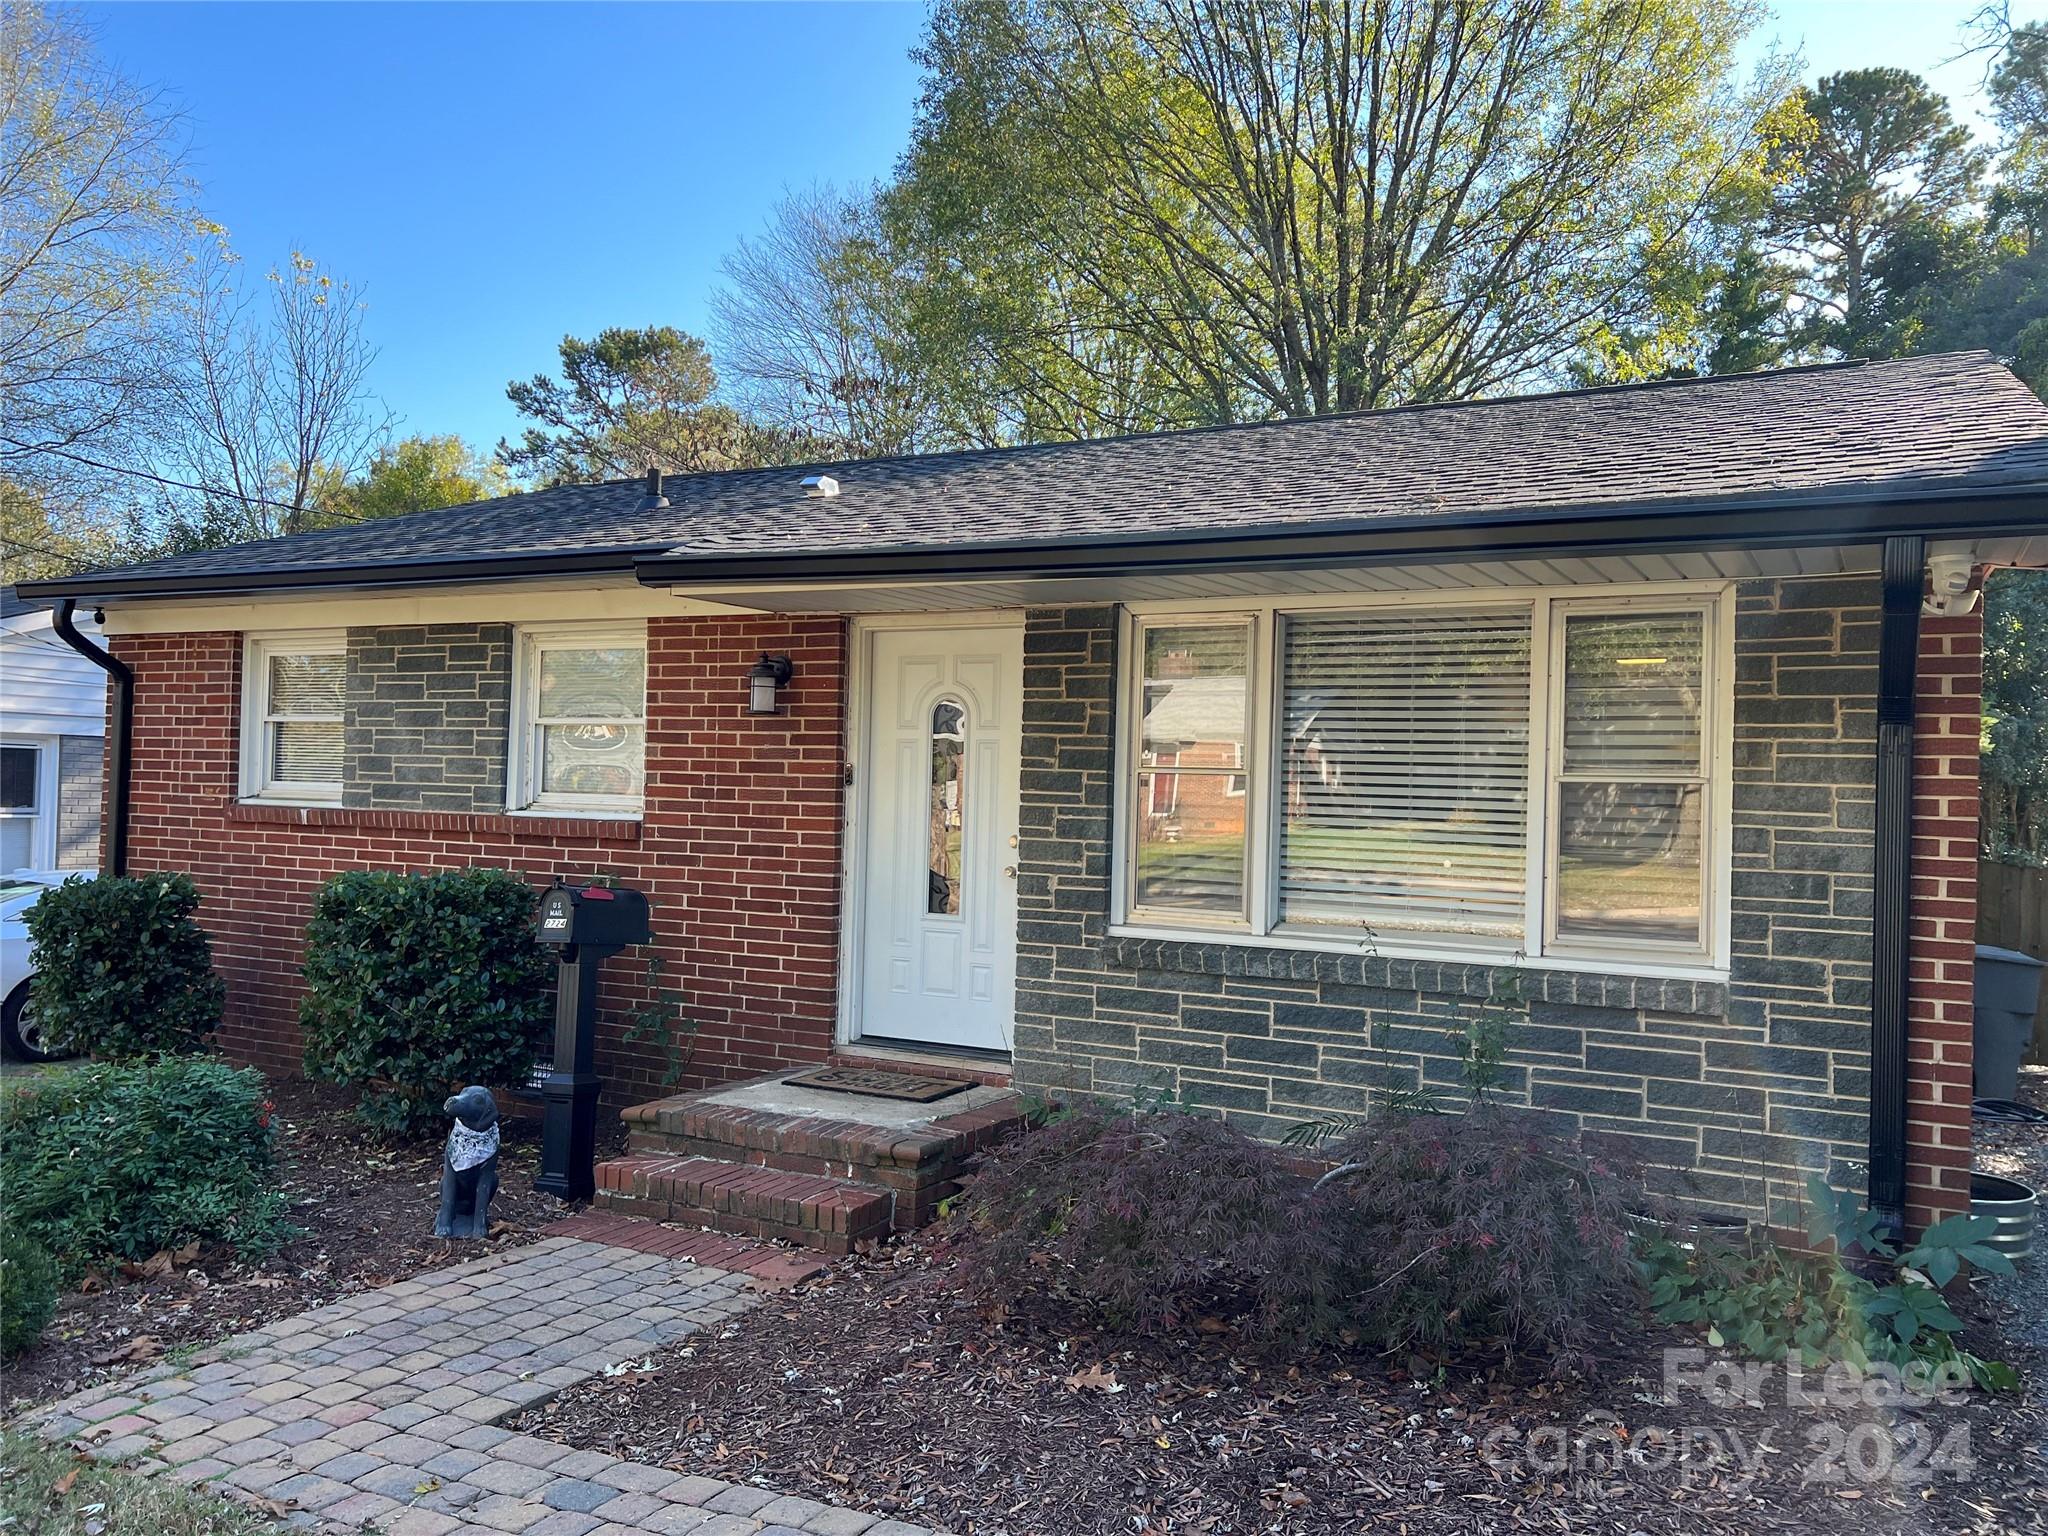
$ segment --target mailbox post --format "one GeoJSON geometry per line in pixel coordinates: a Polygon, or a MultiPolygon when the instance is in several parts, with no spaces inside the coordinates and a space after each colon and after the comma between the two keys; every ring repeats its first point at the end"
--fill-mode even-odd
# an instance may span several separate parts
{"type": "Polygon", "coordinates": [[[536,918],[538,939],[558,952],[558,993],[552,1067],[542,1085],[544,1115],[541,1169],[534,1188],[565,1200],[588,1199],[594,1192],[594,1150],[599,1080],[594,1071],[594,1039],[599,972],[603,959],[624,947],[649,941],[648,901],[642,892],[619,888],[571,886],[559,881],[543,895],[536,918]]]}

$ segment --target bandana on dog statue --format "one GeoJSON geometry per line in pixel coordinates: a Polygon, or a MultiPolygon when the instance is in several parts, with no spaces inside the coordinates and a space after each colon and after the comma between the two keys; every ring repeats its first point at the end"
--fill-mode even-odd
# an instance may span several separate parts
{"type": "Polygon", "coordinates": [[[487,1235],[490,1223],[489,1206],[498,1189],[499,1132],[494,1098],[488,1088],[472,1085],[446,1100],[443,1111],[454,1118],[446,1148],[441,1189],[441,1203],[433,1235],[443,1238],[480,1238],[487,1235]]]}

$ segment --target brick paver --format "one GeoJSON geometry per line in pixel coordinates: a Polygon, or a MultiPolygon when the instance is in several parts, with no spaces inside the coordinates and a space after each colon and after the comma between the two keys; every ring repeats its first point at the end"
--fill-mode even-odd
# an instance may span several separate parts
{"type": "MultiPolygon", "coordinates": [[[[69,1440],[95,1455],[238,1496],[272,1499],[291,1507],[290,1524],[315,1533],[379,1531],[390,1536],[606,1536],[784,1536],[935,1536],[932,1532],[756,1487],[641,1465],[498,1428],[495,1423],[573,1384],[742,1312],[771,1277],[596,1239],[606,1229],[593,1221],[585,1229],[359,1294],[216,1345],[182,1367],[163,1366],[40,1409],[32,1417],[47,1438],[69,1440]]],[[[759,1250],[746,1256],[746,1271],[763,1264],[759,1250]]]]}

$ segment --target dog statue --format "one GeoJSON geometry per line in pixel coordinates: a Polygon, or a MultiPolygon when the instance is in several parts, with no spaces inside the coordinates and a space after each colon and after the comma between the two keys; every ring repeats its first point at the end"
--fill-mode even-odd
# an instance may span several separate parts
{"type": "Polygon", "coordinates": [[[498,1172],[499,1142],[498,1115],[492,1092],[483,1086],[471,1085],[446,1100],[443,1111],[454,1119],[447,1141],[441,1187],[441,1202],[433,1235],[442,1238],[483,1238],[489,1233],[490,1221],[489,1206],[499,1187],[498,1172]]]}

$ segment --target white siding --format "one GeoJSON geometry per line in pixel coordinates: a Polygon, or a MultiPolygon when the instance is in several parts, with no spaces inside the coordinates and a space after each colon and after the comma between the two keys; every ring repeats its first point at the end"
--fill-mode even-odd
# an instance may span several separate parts
{"type": "MultiPolygon", "coordinates": [[[[52,631],[48,612],[19,615],[0,626],[0,730],[10,734],[81,735],[104,735],[106,674],[63,643],[52,631]]],[[[89,639],[98,640],[98,629],[83,621],[78,628],[89,639]]]]}

